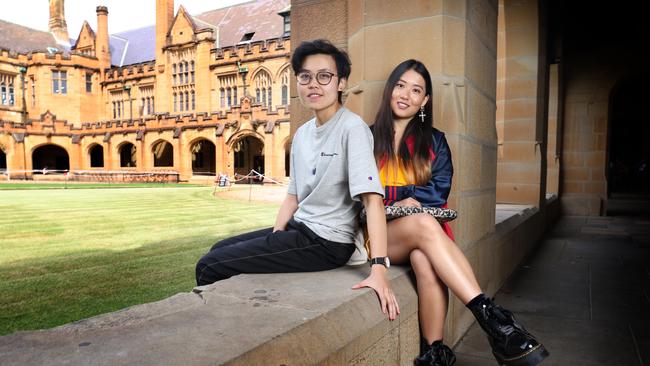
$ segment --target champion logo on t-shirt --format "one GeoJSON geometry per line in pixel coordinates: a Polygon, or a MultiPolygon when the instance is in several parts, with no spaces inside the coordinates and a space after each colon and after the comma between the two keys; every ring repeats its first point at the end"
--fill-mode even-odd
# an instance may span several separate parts
{"type": "Polygon", "coordinates": [[[321,156],[326,156],[330,157],[337,156],[338,154],[334,152],[335,153],[329,153],[321,152],[321,156]]]}

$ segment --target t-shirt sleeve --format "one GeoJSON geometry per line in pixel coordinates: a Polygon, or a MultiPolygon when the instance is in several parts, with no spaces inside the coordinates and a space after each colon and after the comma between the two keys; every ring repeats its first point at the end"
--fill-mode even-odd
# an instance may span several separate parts
{"type": "Polygon", "coordinates": [[[362,193],[377,193],[384,197],[384,191],[380,181],[378,172],[373,152],[373,138],[370,129],[363,122],[351,128],[347,137],[347,160],[349,187],[350,194],[353,199],[359,201],[362,193]]]}
{"type": "Polygon", "coordinates": [[[295,144],[294,142],[291,146],[290,157],[289,161],[290,169],[290,178],[288,186],[287,193],[293,195],[297,195],[297,188],[295,179],[296,177],[295,173],[294,154],[295,144]]]}

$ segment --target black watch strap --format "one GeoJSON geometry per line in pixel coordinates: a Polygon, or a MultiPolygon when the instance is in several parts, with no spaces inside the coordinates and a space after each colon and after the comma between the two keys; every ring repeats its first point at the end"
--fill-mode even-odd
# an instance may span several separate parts
{"type": "Polygon", "coordinates": [[[375,257],[370,260],[370,266],[374,265],[375,264],[379,264],[383,265],[388,268],[386,257],[375,257]]]}

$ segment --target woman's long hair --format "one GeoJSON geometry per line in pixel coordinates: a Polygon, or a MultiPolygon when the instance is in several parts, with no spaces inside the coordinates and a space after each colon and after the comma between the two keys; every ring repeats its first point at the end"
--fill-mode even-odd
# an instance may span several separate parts
{"type": "Polygon", "coordinates": [[[433,123],[432,112],[432,84],[430,74],[422,62],[413,59],[409,59],[399,64],[391,73],[386,83],[380,107],[377,113],[373,129],[375,158],[381,164],[398,163],[403,167],[408,178],[419,185],[425,185],[431,178],[431,152],[433,123]],[[425,94],[430,97],[424,107],[425,116],[423,123],[418,112],[409,122],[399,143],[397,154],[394,150],[394,119],[391,104],[392,93],[401,76],[408,70],[413,70],[422,76],[425,81],[425,94]],[[409,150],[405,140],[412,136],[414,142],[412,155],[409,150]]]}

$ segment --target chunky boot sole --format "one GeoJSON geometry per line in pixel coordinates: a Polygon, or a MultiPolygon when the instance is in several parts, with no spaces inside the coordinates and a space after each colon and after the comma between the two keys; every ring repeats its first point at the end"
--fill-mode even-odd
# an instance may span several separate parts
{"type": "Polygon", "coordinates": [[[549,356],[549,353],[541,343],[538,346],[519,356],[510,358],[506,358],[496,353],[493,353],[498,362],[502,366],[533,366],[537,365],[542,362],[545,358],[549,356]]]}

